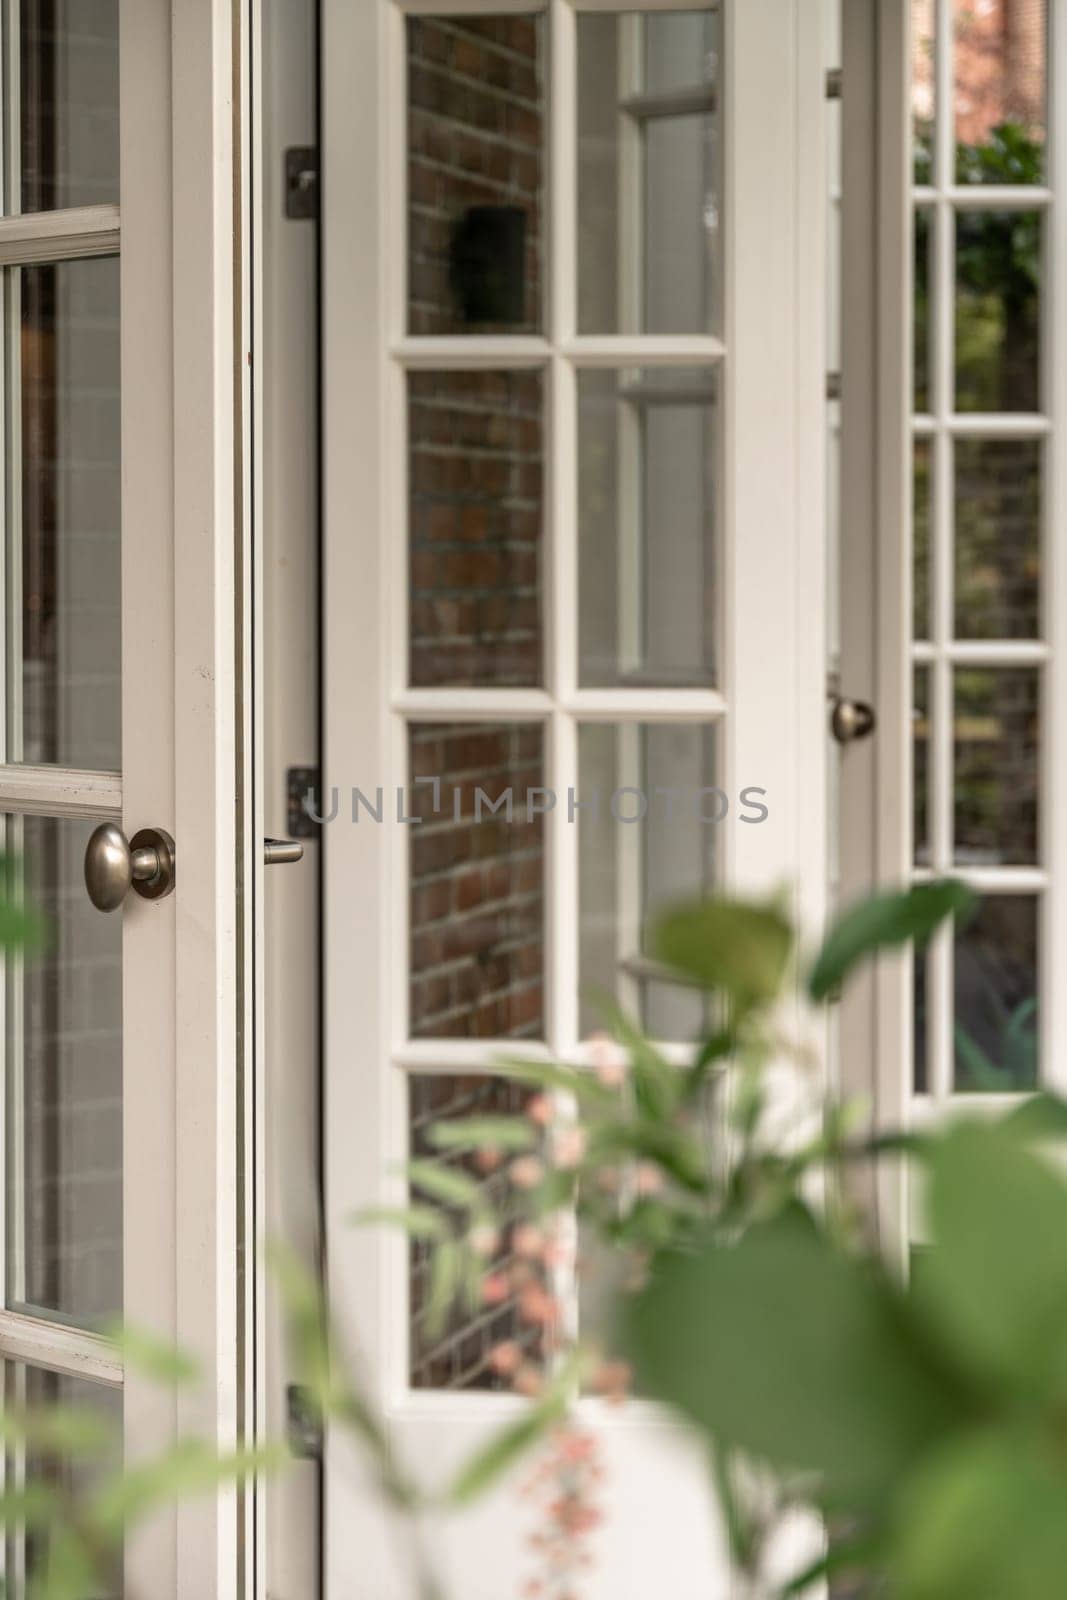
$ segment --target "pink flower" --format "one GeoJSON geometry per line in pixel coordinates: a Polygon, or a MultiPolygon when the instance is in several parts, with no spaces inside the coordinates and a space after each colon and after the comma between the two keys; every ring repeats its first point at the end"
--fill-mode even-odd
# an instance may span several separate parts
{"type": "Polygon", "coordinates": [[[528,1398],[535,1398],[543,1391],[544,1381],[540,1372],[533,1365],[528,1364],[521,1367],[515,1375],[513,1386],[517,1393],[528,1398]]]}
{"type": "Polygon", "coordinates": [[[475,1164],[480,1172],[487,1175],[498,1169],[502,1163],[503,1157],[499,1149],[491,1147],[484,1147],[477,1150],[474,1155],[475,1164]]]}
{"type": "Polygon", "coordinates": [[[637,1166],[635,1176],[635,1185],[636,1193],[642,1197],[650,1197],[661,1193],[664,1187],[664,1180],[661,1170],[653,1163],[646,1161],[640,1161],[637,1166]]]}
{"type": "Polygon", "coordinates": [[[534,1156],[522,1156],[512,1162],[509,1172],[510,1181],[518,1188],[527,1190],[532,1189],[540,1183],[544,1175],[544,1169],[542,1163],[534,1156]]]}
{"type": "Polygon", "coordinates": [[[629,1364],[620,1360],[603,1362],[593,1376],[593,1388],[600,1394],[613,1403],[618,1403],[625,1399],[629,1392],[632,1381],[632,1370],[629,1364]]]}
{"type": "Polygon", "coordinates": [[[545,1246],[545,1237],[541,1230],[532,1224],[520,1224],[514,1230],[512,1236],[512,1246],[517,1256],[537,1259],[543,1255],[545,1246]]]}
{"type": "Polygon", "coordinates": [[[532,1097],[526,1105],[525,1114],[529,1120],[541,1126],[547,1126],[554,1118],[554,1109],[551,1099],[546,1095],[541,1093],[532,1097]]]}
{"type": "Polygon", "coordinates": [[[569,1126],[558,1129],[555,1136],[553,1148],[554,1163],[562,1170],[571,1170],[581,1162],[587,1147],[587,1136],[584,1129],[578,1126],[569,1126]]]}
{"type": "Polygon", "coordinates": [[[484,1259],[490,1257],[496,1250],[499,1243],[499,1232],[489,1224],[485,1223],[476,1225],[472,1228],[468,1237],[468,1241],[473,1252],[484,1259]]]}
{"type": "Polygon", "coordinates": [[[510,1288],[507,1280],[501,1273],[487,1275],[482,1279],[481,1294],[483,1302],[488,1305],[499,1305],[508,1299],[510,1288]]]}
{"type": "Polygon", "coordinates": [[[602,1085],[611,1088],[620,1088],[626,1080],[628,1068],[628,1061],[621,1047],[605,1033],[600,1032],[593,1035],[589,1042],[590,1056],[596,1076],[602,1085]]]}
{"type": "Polygon", "coordinates": [[[518,1371],[522,1363],[522,1352],[520,1347],[515,1341],[504,1341],[490,1349],[488,1360],[491,1370],[500,1376],[509,1377],[518,1371]]]}

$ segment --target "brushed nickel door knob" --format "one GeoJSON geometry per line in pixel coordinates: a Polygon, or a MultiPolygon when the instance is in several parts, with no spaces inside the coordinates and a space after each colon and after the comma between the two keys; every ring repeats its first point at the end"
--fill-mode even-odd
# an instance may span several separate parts
{"type": "Polygon", "coordinates": [[[93,904],[99,911],[110,912],[120,907],[131,887],[144,899],[164,898],[173,891],[175,880],[175,848],[173,838],[163,830],[152,828],[139,830],[130,841],[117,823],[109,822],[96,827],[87,844],[84,865],[86,889],[93,904]]]}

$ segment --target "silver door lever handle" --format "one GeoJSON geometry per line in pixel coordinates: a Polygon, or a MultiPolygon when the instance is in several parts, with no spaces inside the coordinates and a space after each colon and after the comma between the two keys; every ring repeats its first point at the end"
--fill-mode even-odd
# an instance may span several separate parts
{"type": "Polygon", "coordinates": [[[265,838],[264,843],[264,865],[275,865],[296,863],[302,860],[304,852],[303,845],[299,840],[265,838]]]}

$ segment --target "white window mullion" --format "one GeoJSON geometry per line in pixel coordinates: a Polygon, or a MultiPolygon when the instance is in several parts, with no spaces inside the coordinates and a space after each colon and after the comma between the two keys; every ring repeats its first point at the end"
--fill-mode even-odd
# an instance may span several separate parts
{"type": "MultiPolygon", "coordinates": [[[[1045,400],[1053,430],[1045,450],[1044,473],[1043,603],[1044,635],[1052,655],[1045,669],[1041,728],[1042,782],[1040,793],[1043,864],[1055,889],[1044,896],[1040,922],[1040,1056],[1045,1084],[1060,1093],[1067,1093],[1067,999],[1061,977],[1067,966],[1067,739],[1064,735],[1067,698],[1067,557],[1061,528],[1067,508],[1067,311],[1063,281],[1067,268],[1067,217],[1062,204],[1052,206],[1047,216],[1045,290],[1047,297],[1042,348],[1045,400]]],[[[1053,191],[1062,193],[1067,163],[1067,2],[1052,0],[1050,11],[1048,91],[1049,117],[1047,180],[1053,191]]]]}

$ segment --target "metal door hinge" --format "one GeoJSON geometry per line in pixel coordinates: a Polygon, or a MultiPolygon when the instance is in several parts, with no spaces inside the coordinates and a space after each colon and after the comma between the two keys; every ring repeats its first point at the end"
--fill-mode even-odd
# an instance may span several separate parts
{"type": "Polygon", "coordinates": [[[842,396],[842,374],[838,371],[829,371],[826,375],[826,399],[830,401],[839,401],[842,396]]]}
{"type": "Polygon", "coordinates": [[[827,71],[825,82],[825,95],[828,100],[840,100],[843,95],[843,73],[841,68],[834,68],[827,71]]]}
{"type": "Polygon", "coordinates": [[[312,811],[316,811],[321,816],[320,772],[316,766],[290,767],[287,772],[287,832],[291,840],[312,839],[319,837],[320,823],[316,821],[312,811]]]}
{"type": "Polygon", "coordinates": [[[288,219],[298,220],[315,219],[319,214],[319,154],[317,148],[309,146],[288,148],[284,153],[285,215],[288,219]]]}
{"type": "Polygon", "coordinates": [[[323,1452],[323,1435],[321,1414],[310,1389],[300,1384],[289,1384],[286,1389],[286,1420],[287,1442],[292,1453],[296,1458],[321,1461],[323,1452]]]}

